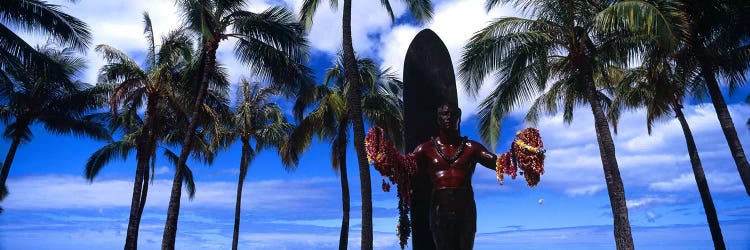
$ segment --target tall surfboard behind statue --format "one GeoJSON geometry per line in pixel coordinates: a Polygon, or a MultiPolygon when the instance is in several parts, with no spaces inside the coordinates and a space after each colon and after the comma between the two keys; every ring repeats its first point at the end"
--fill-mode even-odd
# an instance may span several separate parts
{"type": "MultiPolygon", "coordinates": [[[[450,103],[457,104],[457,96],[455,76],[449,52],[442,40],[431,29],[424,29],[418,33],[409,46],[404,63],[404,88],[403,95],[406,149],[409,151],[438,134],[436,111],[438,106],[443,103],[450,103]]],[[[425,169],[420,169],[419,173],[412,180],[413,200],[411,210],[412,238],[412,248],[416,250],[428,250],[435,249],[429,225],[429,205],[432,186],[429,175],[425,169]]]]}

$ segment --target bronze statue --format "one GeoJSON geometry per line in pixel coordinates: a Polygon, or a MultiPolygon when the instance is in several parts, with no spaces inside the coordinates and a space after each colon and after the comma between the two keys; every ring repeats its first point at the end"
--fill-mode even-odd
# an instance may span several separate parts
{"type": "MultiPolygon", "coordinates": [[[[415,148],[412,153],[402,154],[394,146],[379,127],[373,126],[367,134],[365,145],[368,157],[378,172],[397,186],[399,218],[398,232],[401,248],[405,247],[408,237],[412,236],[412,245],[415,250],[450,249],[472,249],[476,230],[476,210],[471,180],[477,163],[496,172],[502,186],[503,174],[515,178],[518,168],[526,172],[525,177],[530,186],[536,185],[543,170],[544,150],[538,131],[534,129],[525,129],[518,134],[509,151],[498,157],[479,143],[460,135],[460,123],[461,111],[458,107],[455,78],[449,52],[438,36],[432,30],[426,29],[418,33],[410,45],[405,58],[403,102],[404,108],[404,139],[407,149],[415,148]]],[[[384,179],[383,190],[390,191],[390,186],[384,179]]]]}
{"type": "Polygon", "coordinates": [[[490,152],[478,142],[460,136],[459,130],[461,111],[457,106],[446,103],[437,108],[439,135],[419,145],[413,152],[418,167],[427,169],[433,186],[430,205],[429,221],[435,247],[440,250],[452,250],[456,249],[469,250],[473,248],[474,238],[476,230],[476,210],[471,180],[477,163],[495,172],[496,155],[490,152]]]}
{"type": "MultiPolygon", "coordinates": [[[[455,104],[445,103],[437,107],[436,123],[439,132],[433,137],[417,146],[412,153],[400,155],[380,127],[374,126],[368,133],[365,144],[368,156],[376,169],[398,187],[400,217],[398,229],[402,248],[405,246],[406,240],[414,226],[412,218],[410,226],[406,213],[411,209],[412,216],[418,216],[412,206],[428,207],[429,238],[431,242],[428,246],[423,242],[414,245],[417,250],[433,249],[444,250],[472,250],[476,228],[476,208],[472,186],[472,177],[477,163],[495,172],[502,186],[503,175],[510,175],[514,180],[519,169],[530,187],[536,186],[543,172],[544,148],[537,129],[528,128],[518,132],[509,152],[504,153],[499,157],[488,150],[480,143],[461,136],[459,131],[461,111],[455,104]],[[430,192],[428,200],[416,199],[413,187],[428,189],[412,183],[418,176],[426,173],[430,192]]],[[[384,181],[383,191],[389,192],[390,186],[384,181]]]]}

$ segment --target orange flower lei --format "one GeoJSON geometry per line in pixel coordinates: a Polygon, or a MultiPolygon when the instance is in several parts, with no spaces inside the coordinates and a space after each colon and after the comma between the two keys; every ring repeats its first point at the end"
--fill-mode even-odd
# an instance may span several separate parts
{"type": "Polygon", "coordinates": [[[503,185],[503,175],[508,174],[513,180],[517,175],[517,171],[519,167],[523,172],[521,173],[525,178],[529,187],[534,187],[539,183],[541,174],[544,174],[544,168],[545,150],[538,130],[533,128],[527,128],[518,132],[515,139],[511,145],[510,151],[502,154],[497,158],[496,165],[496,174],[500,185],[503,185]]]}
{"type": "MultiPolygon", "coordinates": [[[[414,155],[410,153],[402,156],[396,149],[394,145],[387,139],[383,129],[377,126],[373,126],[368,132],[365,139],[365,149],[368,160],[381,175],[388,178],[390,182],[396,185],[399,202],[398,206],[399,214],[399,223],[397,226],[397,233],[399,237],[402,250],[406,244],[411,231],[410,222],[408,215],[411,202],[411,181],[410,177],[417,173],[417,169],[416,160],[414,155]]],[[[384,192],[390,192],[390,186],[384,179],[382,183],[382,188],[384,192]]]]}

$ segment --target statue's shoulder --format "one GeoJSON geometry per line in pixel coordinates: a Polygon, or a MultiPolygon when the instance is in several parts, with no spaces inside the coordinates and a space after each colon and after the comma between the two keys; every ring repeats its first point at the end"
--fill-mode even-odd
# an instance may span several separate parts
{"type": "Polygon", "coordinates": [[[470,139],[466,139],[466,143],[473,144],[477,144],[481,145],[481,143],[475,140],[470,139]]]}
{"type": "Polygon", "coordinates": [[[414,150],[415,153],[419,152],[423,152],[424,150],[432,148],[432,144],[431,140],[428,140],[416,146],[414,150]]]}
{"type": "Polygon", "coordinates": [[[484,145],[481,143],[477,141],[469,139],[468,138],[465,142],[465,143],[468,147],[475,148],[484,148],[484,145]]]}

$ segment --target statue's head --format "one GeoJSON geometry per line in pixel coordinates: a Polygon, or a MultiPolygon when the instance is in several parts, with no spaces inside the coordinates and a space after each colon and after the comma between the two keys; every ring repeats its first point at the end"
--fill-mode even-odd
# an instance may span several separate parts
{"type": "Polygon", "coordinates": [[[437,107],[437,122],[439,130],[447,129],[454,130],[458,130],[460,126],[461,109],[455,104],[451,103],[444,103],[437,107]]]}

